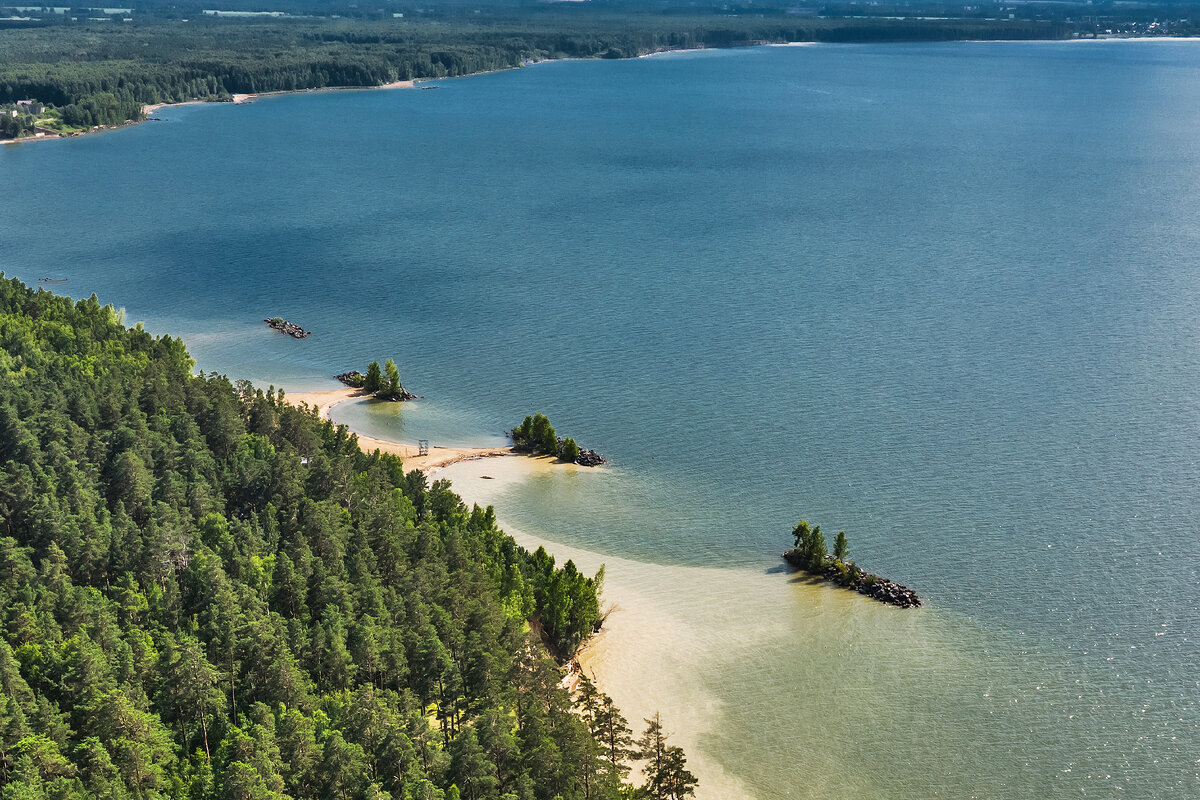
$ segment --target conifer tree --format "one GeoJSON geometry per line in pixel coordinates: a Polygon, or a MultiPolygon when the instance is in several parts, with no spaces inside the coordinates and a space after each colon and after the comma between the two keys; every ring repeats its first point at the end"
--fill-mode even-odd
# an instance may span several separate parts
{"type": "Polygon", "coordinates": [[[364,381],[363,387],[364,391],[373,393],[379,391],[382,385],[382,376],[380,366],[378,361],[372,361],[369,365],[364,381]]]}
{"type": "Polygon", "coordinates": [[[604,695],[601,702],[595,725],[595,736],[604,748],[609,762],[611,773],[622,781],[631,769],[626,761],[634,756],[632,731],[610,696],[604,695]]]}
{"type": "Polygon", "coordinates": [[[398,369],[396,365],[392,359],[388,359],[385,364],[384,369],[384,379],[382,389],[384,395],[390,397],[398,395],[401,389],[400,379],[398,369]]]}
{"type": "Polygon", "coordinates": [[[839,531],[836,538],[833,553],[833,557],[839,561],[847,561],[849,554],[848,543],[846,535],[844,531],[839,531]]]}
{"type": "Polygon", "coordinates": [[[653,717],[644,719],[647,724],[647,728],[637,742],[637,759],[648,762],[643,770],[645,781],[641,789],[653,800],[666,800],[669,775],[667,734],[663,728],[660,713],[656,712],[653,717]]]}

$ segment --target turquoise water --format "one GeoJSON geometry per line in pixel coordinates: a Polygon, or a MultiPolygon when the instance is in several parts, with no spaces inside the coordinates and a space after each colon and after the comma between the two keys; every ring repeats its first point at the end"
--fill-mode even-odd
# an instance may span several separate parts
{"type": "Polygon", "coordinates": [[[1188,42],[1077,42],[755,48],[615,62],[566,62],[442,83],[438,91],[337,92],[265,99],[249,105],[166,108],[163,121],[90,137],[2,148],[1,269],[25,279],[67,277],[66,293],[100,295],[155,331],[182,334],[202,368],[300,389],[334,387],[328,375],[391,356],[422,401],[399,410],[339,409],[337,418],[369,433],[444,444],[489,443],[534,409],[615,463],[567,491],[553,480],[518,481],[498,499],[506,522],[537,536],[605,556],[709,577],[660,596],[679,620],[725,632],[731,616],[752,629],[720,658],[722,639],[676,667],[681,687],[713,697],[714,730],[693,742],[694,757],[734,775],[755,798],[860,796],[868,788],[898,797],[1108,794],[1166,798],[1199,794],[1200,429],[1200,45],[1188,42]],[[847,532],[859,563],[918,589],[930,605],[910,616],[794,583],[772,569],[800,516],[847,532]],[[301,342],[268,331],[261,318],[280,314],[317,333],[301,342]]]}

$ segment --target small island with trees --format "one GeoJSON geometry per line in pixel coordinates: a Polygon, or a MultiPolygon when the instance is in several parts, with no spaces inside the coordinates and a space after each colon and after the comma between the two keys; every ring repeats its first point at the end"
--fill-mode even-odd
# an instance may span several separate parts
{"type": "Polygon", "coordinates": [[[844,531],[838,531],[832,555],[828,552],[826,542],[819,525],[813,526],[806,520],[802,520],[793,528],[794,548],[784,553],[783,558],[793,566],[885,603],[905,608],[921,607],[921,602],[915,591],[874,574],[865,572],[849,559],[848,541],[844,531]]]}
{"type": "Polygon", "coordinates": [[[335,379],[352,388],[359,389],[377,399],[397,402],[417,399],[416,395],[405,389],[401,383],[397,366],[392,359],[388,359],[382,369],[377,361],[371,362],[365,375],[356,370],[336,375],[335,379]]]}
{"type": "Polygon", "coordinates": [[[531,416],[527,416],[521,424],[509,432],[515,451],[543,455],[555,456],[561,461],[578,464],[582,466],[597,466],[607,462],[596,450],[581,449],[572,437],[560,438],[546,416],[539,413],[531,416]]]}

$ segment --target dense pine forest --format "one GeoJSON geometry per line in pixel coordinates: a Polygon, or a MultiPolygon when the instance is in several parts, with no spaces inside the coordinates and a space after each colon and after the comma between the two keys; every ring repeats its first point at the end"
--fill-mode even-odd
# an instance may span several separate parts
{"type": "Polygon", "coordinates": [[[0,274],[0,796],[7,800],[106,798],[417,800],[535,800],[687,796],[695,782],[679,749],[668,745],[657,716],[638,743],[612,702],[586,682],[574,701],[560,685],[561,670],[550,652],[565,660],[600,623],[599,582],[539,551],[530,555],[497,527],[493,509],[467,508],[445,480],[431,483],[390,455],[362,452],[353,435],[285,402],[282,394],[215,375],[192,375],[193,363],[180,340],[125,327],[113,307],[33,290],[0,274]],[[624,784],[632,757],[644,757],[644,789],[624,784]]]}
{"type": "Polygon", "coordinates": [[[1063,25],[1045,20],[816,18],[547,13],[465,19],[227,19],[200,15],[176,20],[135,14],[127,23],[119,17],[99,22],[54,16],[28,23],[31,27],[0,28],[0,107],[31,98],[54,108],[45,124],[51,129],[74,131],[140,119],[143,104],[229,99],[231,95],[341,86],[376,86],[400,80],[449,77],[515,67],[533,61],[570,57],[629,57],[664,49],[734,46],[759,42],[810,41],[876,41],[1057,38],[1066,34],[1063,25]]]}

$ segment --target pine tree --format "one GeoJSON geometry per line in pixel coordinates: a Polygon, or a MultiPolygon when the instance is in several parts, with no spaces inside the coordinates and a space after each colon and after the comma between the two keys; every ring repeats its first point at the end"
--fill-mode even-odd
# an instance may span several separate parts
{"type": "Polygon", "coordinates": [[[646,781],[641,789],[653,800],[666,800],[669,775],[667,734],[663,728],[660,715],[657,711],[653,717],[644,719],[647,724],[647,728],[637,742],[638,749],[637,758],[648,763],[643,771],[646,781]]]}
{"type": "Polygon", "coordinates": [[[382,393],[388,397],[397,397],[402,389],[397,366],[392,359],[388,359],[385,364],[384,371],[384,380],[382,389],[382,393]]]}
{"type": "Polygon", "coordinates": [[[820,526],[810,527],[808,520],[801,520],[793,530],[796,550],[804,567],[809,570],[820,571],[824,566],[824,561],[827,554],[827,546],[823,535],[820,530],[820,526]]]}
{"type": "Polygon", "coordinates": [[[382,385],[382,377],[380,367],[378,361],[372,361],[368,367],[363,387],[364,391],[373,393],[379,391],[382,385]]]}
{"type": "Polygon", "coordinates": [[[662,783],[665,794],[673,800],[682,800],[686,797],[694,795],[694,791],[697,781],[696,776],[686,769],[686,758],[682,748],[675,746],[667,746],[664,761],[664,775],[662,783]]]}
{"type": "Polygon", "coordinates": [[[849,554],[848,543],[846,535],[844,531],[839,531],[836,538],[833,553],[834,558],[838,561],[847,561],[849,554]]]}

